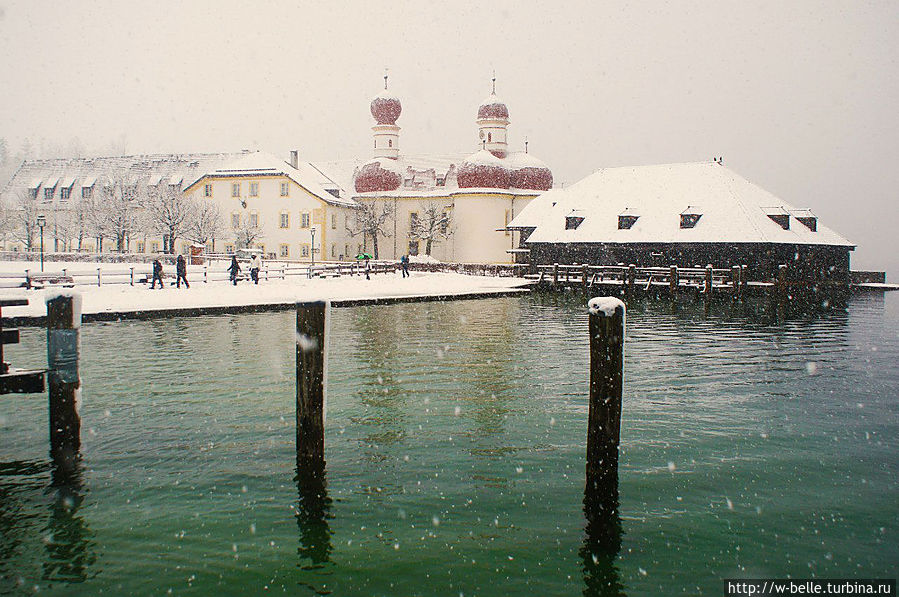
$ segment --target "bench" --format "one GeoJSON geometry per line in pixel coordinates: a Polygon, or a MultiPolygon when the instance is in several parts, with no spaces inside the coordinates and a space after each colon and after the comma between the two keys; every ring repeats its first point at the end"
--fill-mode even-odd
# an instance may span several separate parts
{"type": "Polygon", "coordinates": [[[74,287],[75,284],[72,276],[59,273],[51,273],[42,273],[26,274],[26,281],[21,285],[28,289],[36,288],[37,290],[46,286],[55,286],[74,287]]]}

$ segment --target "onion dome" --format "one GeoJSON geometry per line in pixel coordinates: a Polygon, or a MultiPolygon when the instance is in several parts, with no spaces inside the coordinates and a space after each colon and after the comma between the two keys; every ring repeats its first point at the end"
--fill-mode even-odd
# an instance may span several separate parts
{"type": "Polygon", "coordinates": [[[488,119],[496,119],[509,120],[509,113],[506,104],[499,99],[494,92],[489,97],[482,102],[478,109],[477,116],[477,120],[488,119]]]}
{"type": "Polygon", "coordinates": [[[379,192],[394,191],[402,185],[403,177],[395,160],[388,158],[383,158],[367,162],[354,172],[354,184],[356,192],[379,192]]]}
{"type": "Polygon", "coordinates": [[[396,121],[399,117],[402,111],[400,99],[384,88],[372,101],[370,107],[372,115],[379,125],[395,125],[396,121]]]}
{"type": "Polygon", "coordinates": [[[483,149],[468,157],[459,167],[457,177],[459,188],[491,188],[508,189],[510,184],[510,172],[501,160],[488,151],[483,149]]]}
{"type": "Polygon", "coordinates": [[[546,191],[552,188],[553,182],[553,176],[551,170],[540,160],[525,152],[510,153],[505,161],[511,172],[510,177],[510,184],[511,188],[546,191]]]}

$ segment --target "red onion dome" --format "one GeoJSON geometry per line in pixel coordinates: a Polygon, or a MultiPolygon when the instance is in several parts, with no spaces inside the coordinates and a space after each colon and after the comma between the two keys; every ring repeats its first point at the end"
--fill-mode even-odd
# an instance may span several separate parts
{"type": "Polygon", "coordinates": [[[509,119],[509,113],[506,105],[493,92],[489,97],[482,102],[478,109],[477,115],[477,119],[509,119]]]}
{"type": "Polygon", "coordinates": [[[509,154],[506,160],[508,166],[511,171],[510,178],[510,184],[511,188],[546,191],[552,188],[553,182],[553,176],[551,170],[540,160],[527,153],[520,152],[509,154]]]}
{"type": "Polygon", "coordinates": [[[399,117],[402,110],[400,100],[385,89],[372,100],[370,108],[372,115],[378,124],[382,124],[395,125],[396,121],[399,117]]]}
{"type": "Polygon", "coordinates": [[[510,172],[503,163],[503,161],[486,150],[480,150],[463,161],[458,170],[457,179],[459,188],[491,188],[508,189],[510,182],[510,172]]]}
{"type": "Polygon", "coordinates": [[[369,161],[354,172],[354,184],[356,192],[383,192],[396,190],[401,186],[403,179],[395,160],[388,158],[369,161]]]}

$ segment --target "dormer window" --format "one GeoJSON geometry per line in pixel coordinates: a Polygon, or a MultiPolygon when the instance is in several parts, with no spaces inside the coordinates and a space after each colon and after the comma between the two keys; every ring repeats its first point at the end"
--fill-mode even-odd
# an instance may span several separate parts
{"type": "Polygon", "coordinates": [[[698,208],[689,205],[686,210],[680,214],[680,229],[689,229],[695,227],[703,214],[698,208]]]}
{"type": "Polygon", "coordinates": [[[565,229],[570,230],[577,229],[584,219],[584,217],[575,215],[568,215],[565,219],[565,229]]]}
{"type": "Polygon", "coordinates": [[[792,213],[797,220],[807,227],[810,231],[815,232],[817,231],[817,217],[808,209],[802,209],[798,210],[794,210],[792,213]]]}
{"type": "Polygon", "coordinates": [[[640,217],[636,212],[630,208],[627,208],[618,215],[618,229],[623,230],[631,229],[632,227],[640,217]]]}
{"type": "Polygon", "coordinates": [[[790,224],[790,215],[783,207],[772,207],[770,208],[763,208],[767,216],[784,230],[789,230],[790,224]]]}

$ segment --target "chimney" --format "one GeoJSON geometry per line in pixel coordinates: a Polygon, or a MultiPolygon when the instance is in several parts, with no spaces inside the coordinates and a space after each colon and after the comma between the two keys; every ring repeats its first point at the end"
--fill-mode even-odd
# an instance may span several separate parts
{"type": "Polygon", "coordinates": [[[298,169],[298,162],[299,164],[298,155],[298,150],[291,150],[290,153],[290,159],[289,163],[294,169],[298,169]]]}

